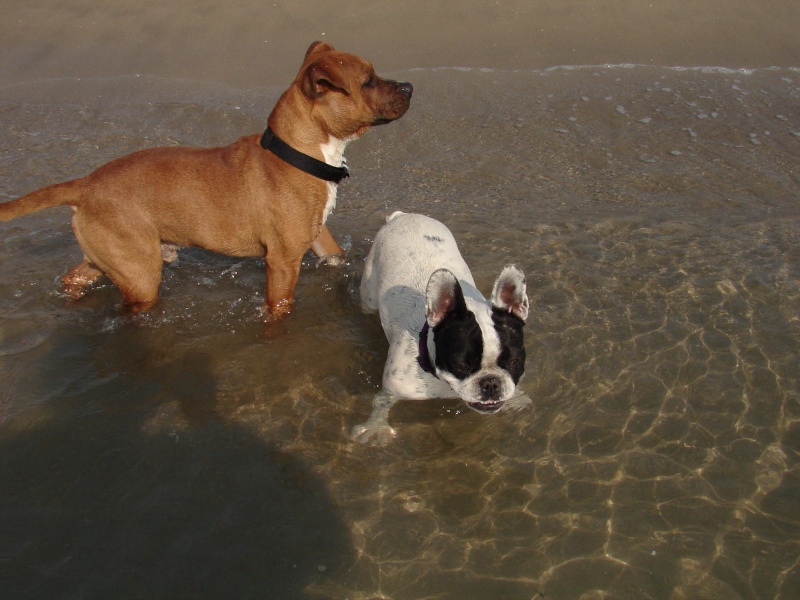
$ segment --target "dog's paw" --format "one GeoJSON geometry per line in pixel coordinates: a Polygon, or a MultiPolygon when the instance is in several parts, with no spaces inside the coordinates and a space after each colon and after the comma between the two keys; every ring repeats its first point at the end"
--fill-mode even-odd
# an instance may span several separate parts
{"type": "Polygon", "coordinates": [[[293,304],[292,300],[287,299],[283,299],[272,305],[265,303],[260,310],[263,321],[266,323],[278,322],[290,314],[293,304]]]}
{"type": "Polygon", "coordinates": [[[351,434],[351,438],[361,443],[373,446],[385,446],[397,436],[395,429],[388,425],[371,425],[366,423],[353,427],[351,434]]]}
{"type": "Polygon", "coordinates": [[[167,263],[172,263],[178,260],[178,252],[179,246],[173,244],[165,243],[161,243],[161,250],[162,260],[167,263]]]}
{"type": "Polygon", "coordinates": [[[327,254],[319,258],[316,263],[316,267],[318,268],[323,265],[336,267],[340,267],[346,265],[347,263],[346,257],[340,254],[327,254]]]}

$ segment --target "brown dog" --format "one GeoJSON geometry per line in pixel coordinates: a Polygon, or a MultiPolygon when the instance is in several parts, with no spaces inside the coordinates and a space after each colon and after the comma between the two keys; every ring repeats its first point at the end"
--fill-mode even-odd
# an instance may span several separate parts
{"type": "Polygon", "coordinates": [[[309,47],[299,73],[289,89],[283,93],[269,117],[266,134],[243,137],[229,146],[214,148],[163,147],[140,151],[109,162],[86,177],[41,189],[16,200],[0,204],[0,220],[4,221],[51,206],[68,205],[73,209],[72,226],[85,258],[62,278],[66,294],[75,299],[82,297],[87,286],[105,274],[121,290],[126,307],[133,312],[146,310],[157,301],[163,260],[174,258],[174,246],[195,246],[233,256],[264,256],[266,261],[265,317],[272,320],[290,312],[302,257],[309,248],[319,256],[344,254],[324,224],[335,203],[337,182],[347,174],[342,157],[346,144],[372,127],[400,118],[409,107],[413,86],[379,78],[370,63],[354,55],[340,52],[327,43],[316,42],[309,47]]]}

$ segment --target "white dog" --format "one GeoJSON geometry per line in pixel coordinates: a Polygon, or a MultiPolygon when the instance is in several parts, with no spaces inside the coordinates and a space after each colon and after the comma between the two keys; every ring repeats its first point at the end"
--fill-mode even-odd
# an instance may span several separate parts
{"type": "Polygon", "coordinates": [[[523,329],[529,308],[524,273],[514,265],[507,265],[495,281],[490,303],[481,295],[450,231],[442,223],[422,215],[398,212],[392,214],[378,233],[366,261],[360,290],[362,305],[366,310],[377,310],[390,345],[383,375],[383,389],[374,400],[372,413],[367,422],[354,428],[351,435],[360,441],[367,442],[374,438],[383,445],[396,433],[387,420],[390,408],[399,399],[461,398],[471,409],[483,413],[497,413],[512,396],[525,368],[523,329]]]}

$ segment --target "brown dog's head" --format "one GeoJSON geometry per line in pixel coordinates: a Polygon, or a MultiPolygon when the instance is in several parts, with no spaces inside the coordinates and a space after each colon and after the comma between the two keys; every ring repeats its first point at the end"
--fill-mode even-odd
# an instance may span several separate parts
{"type": "Polygon", "coordinates": [[[413,89],[410,83],[381,79],[369,62],[352,54],[336,51],[330,44],[323,42],[314,42],[307,51],[304,63],[295,81],[306,98],[312,102],[312,116],[325,127],[327,133],[340,139],[352,139],[361,135],[373,126],[388,123],[403,116],[409,107],[413,89]]]}

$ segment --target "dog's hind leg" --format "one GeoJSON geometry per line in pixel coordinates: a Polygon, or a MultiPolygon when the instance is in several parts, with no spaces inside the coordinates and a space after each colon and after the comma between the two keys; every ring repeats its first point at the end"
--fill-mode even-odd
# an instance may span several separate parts
{"type": "Polygon", "coordinates": [[[87,291],[85,289],[105,274],[87,258],[85,257],[83,261],[68,271],[61,279],[63,286],[63,292],[73,300],[77,300],[83,297],[87,291]]]}
{"type": "Polygon", "coordinates": [[[136,313],[146,311],[150,308],[157,302],[161,278],[161,271],[159,267],[156,277],[150,276],[136,280],[129,279],[127,275],[122,279],[111,279],[120,290],[123,296],[125,310],[132,313],[136,313]]]}
{"type": "Polygon", "coordinates": [[[129,223],[127,228],[123,231],[115,221],[108,224],[97,218],[81,218],[79,213],[73,217],[73,227],[76,237],[86,256],[86,260],[65,276],[75,275],[74,280],[70,281],[78,290],[81,286],[79,279],[83,276],[95,279],[104,273],[122,293],[126,310],[134,313],[149,309],[157,301],[163,263],[160,238],[155,230],[147,231],[147,227],[141,224],[129,223]]]}
{"type": "Polygon", "coordinates": [[[102,267],[105,272],[111,280],[119,289],[123,296],[125,308],[128,312],[136,313],[147,310],[157,302],[161,282],[163,261],[159,239],[155,238],[148,243],[143,240],[135,246],[116,247],[116,251],[102,267]]]}

